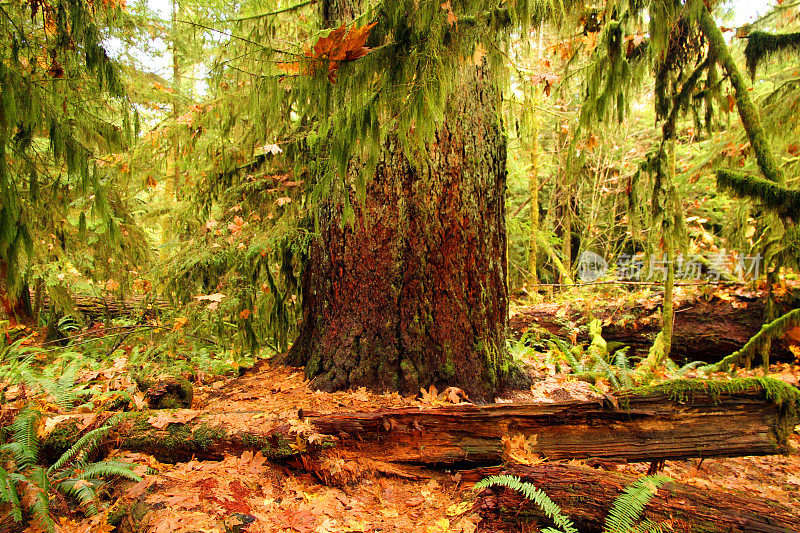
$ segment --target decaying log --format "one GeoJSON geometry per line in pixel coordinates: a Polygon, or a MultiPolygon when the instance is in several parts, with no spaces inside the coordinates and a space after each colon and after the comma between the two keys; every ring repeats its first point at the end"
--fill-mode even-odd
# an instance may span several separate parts
{"type": "MultiPolygon", "coordinates": [[[[208,413],[188,410],[133,413],[108,436],[116,447],[151,453],[164,462],[191,458],[219,458],[225,453],[262,450],[266,456],[281,458],[332,446],[358,452],[363,457],[387,462],[428,465],[467,462],[499,462],[503,460],[503,437],[525,436],[532,452],[549,459],[590,458],[634,462],[701,457],[743,456],[782,453],[789,449],[787,437],[797,422],[797,391],[772,380],[740,380],[715,386],[683,380],[645,393],[609,397],[602,402],[574,401],[557,403],[472,405],[462,404],[432,409],[413,408],[334,414],[305,413],[295,420],[277,420],[272,413],[208,413]],[[760,383],[772,384],[767,391],[760,383]]],[[[60,431],[54,431],[64,448],[81,434],[80,424],[67,418],[59,422],[60,431]]]]}
{"type": "MultiPolygon", "coordinates": [[[[136,318],[144,312],[146,317],[150,317],[170,308],[169,302],[159,299],[155,300],[142,295],[132,295],[124,299],[116,298],[85,296],[78,295],[73,297],[72,301],[74,309],[84,317],[90,319],[112,318],[126,316],[136,318]]],[[[46,296],[41,304],[45,309],[49,304],[49,300],[46,296]]]]}
{"type": "Polygon", "coordinates": [[[675,391],[666,386],[644,394],[629,394],[599,402],[575,401],[545,404],[461,405],[430,410],[408,409],[373,412],[307,416],[321,432],[342,437],[344,446],[362,447],[365,453],[379,453],[383,460],[426,464],[468,461],[483,462],[500,461],[503,457],[502,437],[522,434],[531,441],[531,452],[540,454],[548,459],[593,458],[633,462],[700,457],[741,456],[779,453],[787,450],[786,436],[796,422],[795,414],[791,420],[780,406],[765,400],[765,392],[755,380],[742,380],[737,393],[722,393],[712,390],[692,389],[692,382],[674,382],[690,391],[682,401],[673,400],[675,391]]]}
{"type": "MultiPolygon", "coordinates": [[[[764,322],[764,299],[730,295],[729,301],[718,298],[677,303],[676,308],[671,357],[680,361],[690,361],[699,360],[713,363],[741,348],[754,335],[758,333],[764,322]]],[[[568,339],[573,333],[573,325],[580,325],[577,340],[581,342],[589,342],[587,323],[593,318],[609,319],[609,324],[603,327],[602,335],[606,341],[620,343],[631,347],[630,355],[646,356],[660,327],[660,299],[631,309],[623,310],[616,308],[592,309],[592,316],[584,316],[576,311],[560,317],[564,310],[555,304],[540,304],[520,309],[509,321],[509,332],[518,339],[527,331],[539,331],[568,339]]],[[[793,360],[794,356],[789,350],[786,341],[777,340],[773,343],[772,356],[780,360],[793,360]]]]}
{"type": "MultiPolygon", "coordinates": [[[[705,488],[701,489],[672,481],[660,486],[645,508],[643,517],[663,525],[664,531],[685,532],[707,532],[790,533],[800,530],[800,518],[790,509],[776,502],[754,497],[745,493],[705,488]]],[[[514,475],[544,491],[561,509],[562,513],[571,519],[579,531],[589,533],[600,532],[613,503],[636,477],[581,467],[550,463],[531,466],[521,465],[480,469],[462,473],[462,480],[476,480],[494,474],[514,475]]],[[[484,531],[528,531],[531,522],[551,525],[534,504],[516,491],[496,486],[483,490],[479,496],[475,508],[483,518],[481,525],[484,531]]]]}

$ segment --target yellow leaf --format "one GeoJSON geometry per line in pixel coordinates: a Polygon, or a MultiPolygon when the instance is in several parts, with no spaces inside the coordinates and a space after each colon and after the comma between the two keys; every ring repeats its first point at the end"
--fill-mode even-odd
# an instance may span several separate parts
{"type": "Polygon", "coordinates": [[[174,324],[172,330],[174,332],[181,331],[183,328],[188,322],[188,318],[186,317],[177,317],[174,322],[174,324]]]}
{"type": "Polygon", "coordinates": [[[454,504],[448,507],[446,511],[446,515],[450,517],[458,516],[465,513],[470,510],[473,506],[473,502],[465,501],[458,504],[454,504]]]}

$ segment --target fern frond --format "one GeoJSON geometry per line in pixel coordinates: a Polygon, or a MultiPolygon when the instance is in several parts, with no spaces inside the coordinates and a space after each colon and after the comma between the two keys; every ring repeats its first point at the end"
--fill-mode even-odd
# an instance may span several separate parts
{"type": "Polygon", "coordinates": [[[54,531],[55,525],[50,513],[49,502],[49,497],[50,483],[46,471],[41,467],[37,466],[32,468],[28,472],[27,479],[35,485],[36,489],[30,508],[33,512],[34,519],[48,531],[54,531]]]}
{"type": "Polygon", "coordinates": [[[38,456],[38,442],[37,429],[40,416],[40,412],[33,410],[24,410],[15,418],[11,425],[12,437],[12,442],[3,445],[0,449],[11,453],[13,457],[18,469],[22,469],[29,465],[36,463],[38,456]]]}
{"type": "Polygon", "coordinates": [[[642,477],[630,484],[625,490],[615,501],[605,523],[604,533],[629,533],[634,530],[636,521],[640,518],[645,507],[650,500],[657,492],[660,486],[671,480],[665,476],[656,475],[642,477]]]}
{"type": "Polygon", "coordinates": [[[84,457],[93,451],[99,444],[113,426],[107,425],[88,432],[83,436],[72,446],[60,456],[58,460],[48,469],[48,473],[52,473],[57,471],[67,464],[73,457],[84,457]]]}
{"type": "Polygon", "coordinates": [[[627,354],[629,347],[627,346],[616,351],[614,356],[615,364],[619,371],[621,387],[628,389],[633,387],[633,381],[631,377],[631,373],[632,371],[627,354]]]}
{"type": "Polygon", "coordinates": [[[17,480],[12,477],[4,468],[0,467],[0,501],[10,504],[13,518],[16,522],[20,522],[22,519],[22,515],[19,497],[17,490],[17,480]]]}
{"type": "Polygon", "coordinates": [[[57,488],[65,494],[78,500],[86,515],[91,516],[97,514],[98,510],[97,503],[99,498],[98,497],[95,484],[87,480],[76,478],[70,478],[60,482],[57,488]]]}
{"type": "Polygon", "coordinates": [[[644,519],[632,529],[630,533],[663,533],[664,529],[663,525],[652,521],[647,519],[644,519]]]}
{"type": "Polygon", "coordinates": [[[525,498],[535,503],[544,513],[551,520],[561,529],[558,530],[550,529],[559,533],[578,533],[571,520],[562,514],[560,508],[556,503],[552,501],[546,493],[537,487],[530,483],[521,481],[518,476],[506,475],[493,475],[482,480],[476,484],[474,488],[479,491],[492,486],[502,486],[522,493],[525,498]]]}
{"type": "Polygon", "coordinates": [[[75,477],[77,479],[84,479],[88,480],[96,478],[101,478],[115,476],[122,477],[137,482],[143,479],[133,472],[131,465],[124,463],[113,461],[103,461],[90,464],[81,474],[75,477]]]}

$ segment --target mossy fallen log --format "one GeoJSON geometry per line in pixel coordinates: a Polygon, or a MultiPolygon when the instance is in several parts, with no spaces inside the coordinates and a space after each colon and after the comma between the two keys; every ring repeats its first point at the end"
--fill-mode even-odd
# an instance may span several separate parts
{"type": "MultiPolygon", "coordinates": [[[[641,517],[661,526],[663,531],[684,532],[707,532],[790,533],[800,530],[800,519],[795,512],[780,503],[759,498],[746,493],[706,488],[699,489],[673,480],[660,485],[647,504],[641,517]]],[[[560,508],[562,514],[570,518],[581,533],[593,533],[603,531],[604,523],[614,502],[636,478],[630,475],[597,470],[582,467],[551,463],[547,464],[484,468],[462,473],[462,479],[472,481],[499,474],[513,475],[545,492],[560,508]]],[[[481,492],[474,508],[482,517],[481,527],[483,531],[530,531],[532,525],[551,525],[532,501],[525,499],[520,492],[495,485],[481,492]]]]}
{"type": "MultiPolygon", "coordinates": [[[[676,361],[702,361],[714,363],[745,346],[749,340],[761,330],[764,319],[764,298],[755,299],[731,294],[730,300],[716,299],[677,303],[675,310],[675,321],[673,329],[673,346],[669,355],[676,361]]],[[[567,339],[574,333],[573,327],[578,327],[577,341],[586,344],[590,341],[588,325],[592,317],[611,322],[602,328],[602,336],[605,341],[618,347],[622,345],[630,346],[629,356],[646,356],[660,328],[660,299],[622,310],[614,306],[592,309],[591,317],[578,310],[559,316],[563,311],[560,306],[549,304],[540,304],[520,309],[509,321],[510,334],[519,339],[528,332],[539,332],[544,339],[549,335],[567,339]]],[[[793,360],[794,356],[789,349],[786,340],[776,339],[773,344],[772,357],[778,360],[793,360]]]]}
{"type": "MultiPolygon", "coordinates": [[[[797,422],[800,391],[769,378],[717,382],[681,380],[608,398],[602,402],[574,401],[556,403],[475,405],[462,404],[430,409],[411,408],[334,414],[298,413],[298,418],[287,420],[268,412],[213,413],[187,410],[126,413],[108,437],[110,446],[154,454],[161,462],[221,457],[228,452],[261,451],[268,457],[279,459],[332,447],[359,452],[360,456],[386,462],[424,465],[469,462],[482,463],[501,462],[504,458],[504,437],[524,436],[529,444],[529,451],[550,459],[595,458],[614,461],[643,462],[672,459],[776,454],[789,451],[788,436],[797,422]]],[[[98,419],[87,425],[84,415],[62,416],[54,423],[45,443],[56,453],[73,443],[82,433],[104,422],[98,419]]]]}
{"type": "MultiPolygon", "coordinates": [[[[130,317],[134,318],[144,314],[145,318],[155,316],[171,307],[170,303],[161,299],[153,299],[143,295],[132,295],[125,298],[102,297],[98,296],[74,295],[71,300],[73,309],[87,319],[98,319],[122,317],[130,317]]],[[[52,302],[45,296],[40,304],[44,308],[48,308],[52,302]]]]}

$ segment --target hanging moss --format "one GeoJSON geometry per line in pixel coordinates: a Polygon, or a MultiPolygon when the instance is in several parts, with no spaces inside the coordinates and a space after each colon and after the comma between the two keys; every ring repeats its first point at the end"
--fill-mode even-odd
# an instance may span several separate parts
{"type": "Polygon", "coordinates": [[[735,91],[736,102],[741,120],[751,144],[759,168],[767,180],[778,183],[784,183],[784,178],[766,138],[759,114],[750,97],[750,88],[746,79],[742,76],[736,63],[731,55],[724,37],[716,22],[706,6],[701,2],[695,2],[699,9],[698,22],[707,40],[711,51],[728,74],[731,84],[735,91]]]}
{"type": "Polygon", "coordinates": [[[789,52],[796,53],[800,53],[800,32],[785,34],[773,34],[761,31],[757,31],[750,33],[747,37],[747,44],[744,53],[748,70],[752,79],[754,80],[757,67],[765,60],[779,53],[784,53],[789,52]]]}
{"type": "Polygon", "coordinates": [[[800,190],[792,190],[745,172],[726,170],[717,170],[717,188],[728,190],[740,196],[751,198],[763,204],[768,208],[776,211],[783,217],[797,218],[800,213],[800,190]]]}

